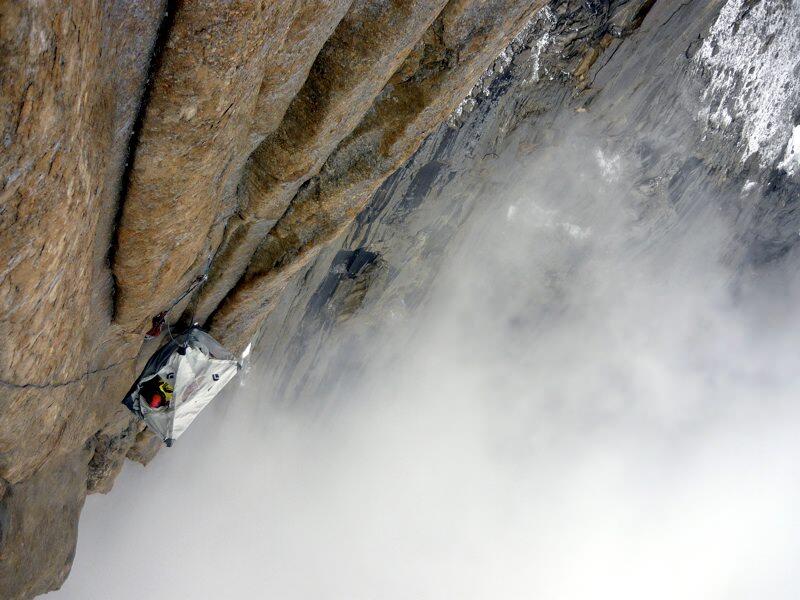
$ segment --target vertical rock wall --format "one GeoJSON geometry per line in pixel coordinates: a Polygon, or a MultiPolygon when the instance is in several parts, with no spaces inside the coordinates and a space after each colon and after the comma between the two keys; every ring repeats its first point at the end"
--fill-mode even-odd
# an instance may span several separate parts
{"type": "Polygon", "coordinates": [[[0,462],[0,595],[4,598],[28,597],[59,585],[68,572],[74,550],[77,521],[86,491],[88,462],[92,454],[92,437],[116,411],[111,400],[127,386],[139,343],[122,335],[111,325],[113,284],[107,262],[124,166],[163,6],[161,0],[148,2],[4,2],[0,8],[0,69],[2,148],[0,161],[0,462]]]}
{"type": "Polygon", "coordinates": [[[58,586],[67,574],[74,549],[77,519],[86,491],[108,491],[126,455],[146,462],[158,447],[118,403],[159,341],[143,342],[152,315],[170,308],[196,277],[208,272],[209,282],[169,312],[169,320],[212,317],[213,332],[236,350],[253,338],[285,282],[358,213],[374,191],[448,115],[487,65],[545,2],[541,0],[288,0],[184,2],[180,0],[49,2],[13,0],[0,5],[0,76],[3,152],[0,160],[0,474],[0,596],[23,599],[58,586]]]}
{"type": "Polygon", "coordinates": [[[484,3],[451,2],[442,11],[393,78],[388,82],[354,131],[341,141],[322,166],[320,175],[301,191],[258,248],[245,274],[212,319],[212,331],[233,347],[241,347],[255,334],[291,275],[304,265],[324,241],[330,240],[352,221],[381,183],[414,152],[429,133],[441,123],[466,94],[485,68],[544,3],[498,0],[484,3]]]}

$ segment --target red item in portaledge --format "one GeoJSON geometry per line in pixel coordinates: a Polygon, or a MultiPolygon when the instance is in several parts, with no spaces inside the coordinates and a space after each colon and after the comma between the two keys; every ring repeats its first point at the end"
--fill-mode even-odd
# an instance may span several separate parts
{"type": "Polygon", "coordinates": [[[156,393],[152,397],[148,405],[152,408],[159,408],[162,404],[164,399],[163,398],[160,394],[156,393]]]}

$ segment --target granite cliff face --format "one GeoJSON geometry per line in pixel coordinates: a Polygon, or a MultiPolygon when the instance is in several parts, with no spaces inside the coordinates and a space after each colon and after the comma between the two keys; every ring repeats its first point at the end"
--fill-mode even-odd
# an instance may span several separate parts
{"type": "Polygon", "coordinates": [[[756,267],[791,255],[797,235],[797,109],[800,93],[791,76],[797,64],[798,5],[792,0],[550,0],[297,0],[290,2],[207,2],[7,3],[1,8],[3,152],[0,162],[0,235],[2,336],[0,361],[0,587],[5,598],[26,598],[60,586],[70,570],[80,509],[86,493],[108,491],[126,458],[148,462],[159,447],[119,403],[158,341],[143,342],[152,316],[168,308],[204,273],[209,279],[168,313],[171,323],[200,322],[234,352],[260,336],[264,353],[283,368],[286,390],[303,383],[303,369],[324,369],[306,343],[299,354],[283,354],[286,340],[320,329],[317,345],[338,334],[334,324],[369,306],[412,311],[416,291],[434,279],[444,246],[492,183],[492,160],[504,152],[529,154],[549,145],[578,120],[607,138],[615,151],[641,160],[641,175],[629,188],[657,211],[680,212],[693,186],[702,186],[738,219],[747,250],[741,260],[756,267]],[[777,69],[787,72],[769,109],[759,90],[777,69]],[[690,127],[701,141],[688,150],[675,140],[690,127]],[[696,89],[703,105],[686,107],[686,89],[696,89]],[[750,55],[742,57],[740,42],[755,44],[750,55]],[[398,269],[412,261],[415,271],[398,269]]]}
{"type": "Polygon", "coordinates": [[[348,0],[153,2],[4,3],[0,13],[2,53],[2,279],[0,283],[3,329],[0,382],[0,473],[2,484],[0,588],[5,598],[27,597],[59,586],[70,569],[79,512],[86,492],[108,490],[126,455],[145,461],[158,448],[118,403],[156,343],[142,343],[152,315],[169,308],[199,275],[209,272],[209,283],[169,314],[174,323],[186,308],[235,351],[252,339],[285,281],[356,215],[372,193],[452,110],[484,69],[545,1],[348,0]]]}

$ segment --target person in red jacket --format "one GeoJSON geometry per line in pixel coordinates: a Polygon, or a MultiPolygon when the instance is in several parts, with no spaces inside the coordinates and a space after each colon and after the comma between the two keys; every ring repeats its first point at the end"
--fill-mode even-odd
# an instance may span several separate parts
{"type": "Polygon", "coordinates": [[[141,393],[146,400],[150,408],[155,409],[164,407],[168,407],[172,399],[174,390],[172,385],[157,375],[147,382],[142,388],[141,393]]]}

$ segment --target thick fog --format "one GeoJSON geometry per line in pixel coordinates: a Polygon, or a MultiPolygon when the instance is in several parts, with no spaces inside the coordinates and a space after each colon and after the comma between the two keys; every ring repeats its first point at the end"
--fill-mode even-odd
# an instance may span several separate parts
{"type": "Polygon", "coordinates": [[[129,463],[109,496],[90,496],[82,518],[76,560],[59,599],[274,598],[284,600],[532,599],[551,600],[723,600],[796,598],[800,579],[800,487],[797,384],[800,361],[796,278],[789,267],[743,268],[739,237],[711,199],[697,197],[678,206],[630,193],[638,166],[596,138],[573,135],[561,147],[503,167],[510,183],[502,194],[487,194],[450,245],[439,276],[420,307],[404,316],[378,301],[338,327],[356,327],[366,313],[385,324],[365,341],[329,393],[308,398],[274,397],[275,375],[268,364],[255,365],[244,387],[232,386],[170,450],[165,450],[146,468],[129,463]]]}

